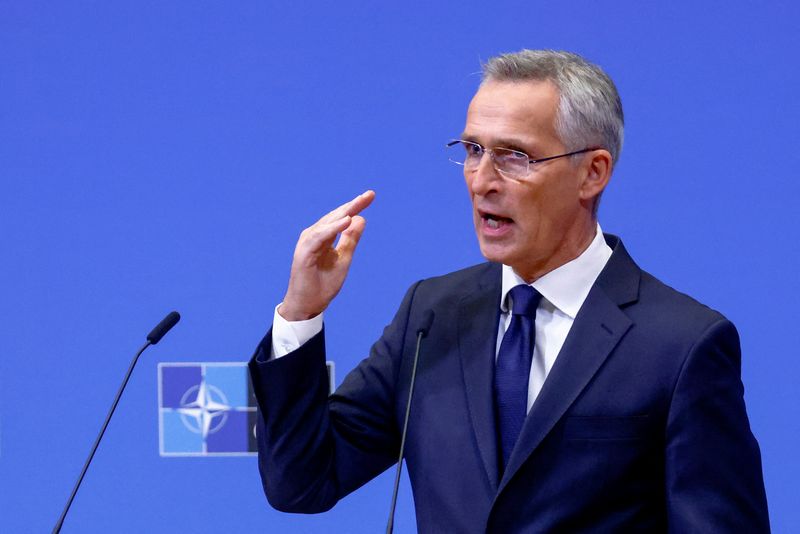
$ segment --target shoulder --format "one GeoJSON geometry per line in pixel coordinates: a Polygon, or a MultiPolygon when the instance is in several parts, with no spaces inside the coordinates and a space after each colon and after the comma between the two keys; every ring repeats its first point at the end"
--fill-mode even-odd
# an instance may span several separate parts
{"type": "Polygon", "coordinates": [[[485,262],[445,274],[431,277],[421,280],[417,284],[417,291],[428,296],[449,296],[453,297],[464,296],[479,291],[490,289],[495,285],[499,286],[501,282],[501,265],[493,262],[485,262]]]}
{"type": "Polygon", "coordinates": [[[696,299],[668,285],[638,266],[617,236],[606,234],[606,240],[612,249],[612,255],[596,282],[623,310],[634,311],[638,309],[655,312],[671,320],[682,319],[689,322],[715,322],[726,319],[721,313],[700,302],[696,299]]]}
{"type": "Polygon", "coordinates": [[[420,282],[431,288],[454,286],[460,286],[463,284],[482,284],[486,282],[490,282],[492,277],[496,277],[498,280],[501,275],[501,264],[490,262],[485,262],[474,265],[448,273],[427,278],[420,282]]]}
{"type": "Polygon", "coordinates": [[[606,238],[613,251],[612,255],[596,283],[633,321],[636,326],[652,333],[657,332],[666,337],[695,338],[717,323],[728,321],[722,314],[692,297],[668,285],[646,271],[642,270],[632,259],[618,237],[607,234],[606,238]]]}
{"type": "Polygon", "coordinates": [[[642,341],[651,347],[657,345],[668,354],[687,356],[697,347],[703,344],[704,340],[712,339],[738,352],[739,337],[735,327],[721,312],[668,285],[647,272],[641,271],[639,300],[622,310],[632,319],[635,328],[633,337],[642,341]]]}
{"type": "Polygon", "coordinates": [[[501,264],[486,262],[452,272],[423,279],[413,284],[408,291],[403,303],[415,309],[454,309],[467,297],[483,296],[491,299],[496,292],[499,298],[501,283],[501,264]]]}
{"type": "Polygon", "coordinates": [[[711,324],[728,320],[722,313],[699,301],[693,297],[668,285],[649,273],[642,270],[639,302],[645,307],[657,309],[659,315],[669,319],[673,325],[677,325],[686,323],[696,325],[701,328],[711,324]]]}

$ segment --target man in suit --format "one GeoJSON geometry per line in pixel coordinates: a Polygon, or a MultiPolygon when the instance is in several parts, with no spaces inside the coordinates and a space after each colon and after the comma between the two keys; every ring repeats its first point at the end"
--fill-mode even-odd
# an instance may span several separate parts
{"type": "Polygon", "coordinates": [[[396,462],[417,333],[429,309],[435,313],[418,367],[405,455],[413,491],[419,532],[768,532],[769,526],[758,446],[750,430],[743,400],[738,336],[733,325],[720,314],[679,293],[639,269],[617,237],[601,233],[596,210],[622,146],[623,110],[614,84],[600,68],[571,53],[527,50],[494,58],[485,65],[482,84],[468,107],[466,124],[451,159],[463,167],[480,248],[488,263],[418,282],[409,289],[395,317],[366,358],[328,398],[322,313],[340,289],[366,222],[359,214],[375,197],[370,190],[335,210],[303,232],[296,247],[287,294],[276,310],[274,325],[251,359],[250,368],[262,416],[259,425],[259,466],[267,498],[276,509],[293,512],[321,512],[396,462]]]}

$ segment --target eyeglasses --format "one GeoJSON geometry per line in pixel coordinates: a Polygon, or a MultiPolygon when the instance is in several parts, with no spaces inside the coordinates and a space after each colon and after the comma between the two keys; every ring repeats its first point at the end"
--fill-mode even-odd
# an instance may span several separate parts
{"type": "Polygon", "coordinates": [[[503,147],[485,148],[477,143],[464,140],[452,140],[445,145],[451,149],[449,160],[459,166],[463,166],[466,172],[472,172],[476,171],[482,160],[484,153],[489,153],[496,171],[503,176],[515,179],[523,179],[530,173],[530,165],[543,162],[596,150],[598,148],[587,148],[563,154],[537,159],[533,159],[523,152],[503,147]],[[457,148],[452,148],[460,145],[465,152],[462,156],[457,148]]]}

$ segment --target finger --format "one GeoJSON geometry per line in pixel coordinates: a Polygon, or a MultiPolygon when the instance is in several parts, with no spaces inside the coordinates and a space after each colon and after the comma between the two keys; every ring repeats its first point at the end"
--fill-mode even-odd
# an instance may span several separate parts
{"type": "Polygon", "coordinates": [[[329,248],[333,243],[337,235],[349,227],[353,218],[349,216],[345,216],[341,218],[327,223],[318,223],[306,230],[301,238],[301,243],[312,252],[318,252],[329,248]]]}
{"type": "Polygon", "coordinates": [[[343,257],[349,260],[352,256],[357,245],[364,231],[366,224],[366,220],[360,216],[353,216],[350,224],[346,230],[342,232],[340,239],[336,246],[336,250],[340,257],[343,257]]]}
{"type": "Polygon", "coordinates": [[[368,207],[373,201],[375,197],[375,192],[372,190],[368,190],[358,196],[350,202],[350,205],[347,211],[347,215],[353,216],[357,215],[362,211],[368,207]]]}
{"type": "Polygon", "coordinates": [[[375,191],[369,190],[336,208],[321,218],[318,222],[321,223],[326,223],[340,219],[340,218],[348,215],[352,216],[357,214],[371,204],[375,196],[375,191]]]}

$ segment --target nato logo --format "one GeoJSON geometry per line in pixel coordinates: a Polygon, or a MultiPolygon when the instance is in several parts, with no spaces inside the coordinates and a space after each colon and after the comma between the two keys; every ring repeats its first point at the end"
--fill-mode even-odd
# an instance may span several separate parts
{"type": "MultiPolygon", "coordinates": [[[[246,362],[208,362],[186,363],[158,363],[159,439],[160,455],[169,457],[184,456],[245,456],[257,454],[256,430],[257,406],[246,362]]],[[[334,362],[327,361],[329,391],[333,392],[334,380],[334,362]]]]}
{"type": "Polygon", "coordinates": [[[203,362],[198,363],[159,363],[159,439],[161,456],[239,456],[256,454],[257,450],[254,431],[257,415],[256,403],[245,362],[203,362]]]}

